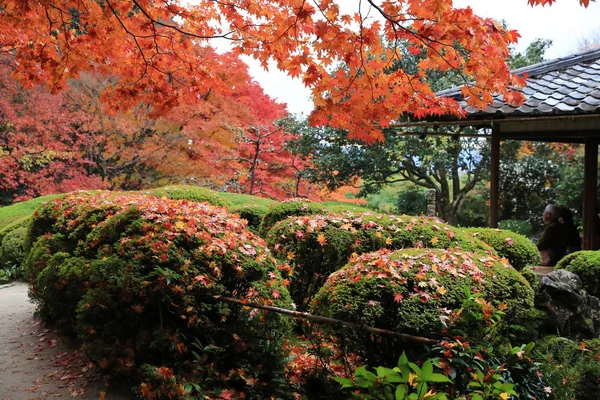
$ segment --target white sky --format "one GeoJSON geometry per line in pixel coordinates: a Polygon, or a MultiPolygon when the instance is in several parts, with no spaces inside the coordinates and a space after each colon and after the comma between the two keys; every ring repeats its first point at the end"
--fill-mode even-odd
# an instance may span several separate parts
{"type": "MultiPolygon", "coordinates": [[[[537,38],[551,39],[554,45],[546,52],[546,58],[550,59],[579,52],[580,43],[583,38],[594,36],[600,38],[600,1],[592,2],[587,9],[579,5],[579,0],[559,0],[551,6],[533,8],[527,5],[527,0],[455,0],[455,6],[460,7],[471,6],[478,15],[506,21],[510,29],[517,29],[522,36],[517,47],[519,51],[524,50],[530,42],[537,38]]],[[[298,79],[292,79],[274,67],[265,72],[259,64],[250,58],[244,59],[250,65],[250,73],[260,84],[267,94],[283,103],[287,103],[288,112],[309,114],[313,107],[310,98],[310,93],[298,79]]],[[[352,3],[359,4],[357,0],[342,0],[344,6],[342,11],[346,11],[352,3]]]]}

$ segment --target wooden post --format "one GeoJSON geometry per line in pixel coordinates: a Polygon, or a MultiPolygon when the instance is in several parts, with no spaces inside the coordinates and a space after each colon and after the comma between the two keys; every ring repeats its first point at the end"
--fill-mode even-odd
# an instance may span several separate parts
{"type": "Polygon", "coordinates": [[[499,168],[500,146],[500,137],[498,124],[493,124],[492,128],[491,145],[491,157],[490,186],[490,199],[489,222],[490,227],[494,228],[498,228],[499,192],[499,168]]]}
{"type": "Polygon", "coordinates": [[[597,216],[597,207],[596,200],[598,170],[597,172],[598,162],[598,139],[587,139],[585,142],[584,180],[583,217],[583,239],[582,248],[585,250],[592,250],[594,246],[594,239],[595,227],[597,216]]]}

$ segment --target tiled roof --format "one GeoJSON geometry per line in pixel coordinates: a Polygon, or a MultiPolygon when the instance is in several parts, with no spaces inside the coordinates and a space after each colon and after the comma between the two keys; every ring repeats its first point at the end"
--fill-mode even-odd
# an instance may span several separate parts
{"type": "Polygon", "coordinates": [[[439,96],[452,97],[460,102],[471,118],[501,116],[537,116],[600,113],[600,48],[586,52],[547,61],[518,69],[512,72],[519,74],[528,73],[527,86],[521,90],[525,97],[524,103],[519,107],[510,106],[498,95],[494,97],[494,104],[483,111],[466,105],[458,87],[445,90],[437,93],[439,96]]]}

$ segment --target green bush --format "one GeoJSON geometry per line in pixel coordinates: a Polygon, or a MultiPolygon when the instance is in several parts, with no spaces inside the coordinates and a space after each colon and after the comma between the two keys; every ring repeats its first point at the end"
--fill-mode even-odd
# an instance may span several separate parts
{"type": "Polygon", "coordinates": [[[424,217],[384,215],[370,213],[360,214],[323,215],[290,218],[279,222],[270,231],[266,240],[274,255],[281,260],[293,260],[294,272],[290,287],[291,296],[302,310],[324,282],[328,275],[342,267],[351,257],[352,253],[359,254],[385,248],[390,249],[399,249],[416,247],[437,248],[460,248],[466,250],[484,251],[494,252],[491,248],[481,241],[466,234],[460,230],[452,227],[435,218],[424,217]]]}
{"type": "Polygon", "coordinates": [[[238,214],[240,218],[244,219],[248,221],[248,228],[253,232],[257,234],[262,220],[268,211],[267,207],[257,204],[249,205],[240,205],[228,207],[228,211],[233,214],[238,214]]]}
{"type": "Polygon", "coordinates": [[[188,200],[198,202],[204,202],[216,206],[229,206],[230,202],[221,197],[218,193],[214,192],[209,189],[203,187],[188,185],[174,185],[170,186],[166,186],[149,190],[145,193],[161,198],[180,200],[188,200]]]}
{"type": "Polygon", "coordinates": [[[542,370],[549,384],[556,399],[596,400],[600,389],[600,345],[600,339],[587,340],[577,343],[563,337],[549,336],[537,342],[536,348],[539,358],[542,362],[542,370]]]}
{"type": "MultiPolygon", "coordinates": [[[[461,324],[461,314],[453,311],[462,307],[465,291],[483,294],[483,315],[486,315],[486,307],[505,308],[504,320],[509,325],[520,321],[524,314],[533,307],[533,291],[523,277],[509,265],[492,256],[458,250],[422,249],[413,249],[393,252],[385,250],[361,255],[330,276],[311,304],[311,311],[319,315],[351,322],[364,326],[371,326],[392,331],[428,337],[438,337],[442,332],[464,335],[468,341],[470,330],[478,330],[485,320],[471,325],[461,324]]],[[[352,331],[345,329],[337,335],[346,338],[345,346],[366,358],[368,363],[393,362],[407,348],[407,344],[389,336],[355,335],[352,331]]]]}
{"type": "Polygon", "coordinates": [[[556,269],[565,269],[579,276],[582,282],[583,288],[592,296],[600,297],[600,251],[580,251],[568,255],[557,263],[556,269]]]}
{"type": "Polygon", "coordinates": [[[497,252],[499,256],[507,258],[513,267],[518,270],[521,270],[527,266],[531,266],[540,265],[541,261],[540,254],[535,245],[526,237],[513,232],[499,229],[487,228],[466,228],[465,232],[481,240],[491,246],[497,252]]]}
{"type": "Polygon", "coordinates": [[[124,373],[133,373],[146,363],[161,373],[175,375],[174,388],[139,386],[146,398],[167,391],[176,399],[182,390],[189,395],[218,394],[223,388],[253,398],[267,398],[277,395],[283,372],[282,342],[290,326],[289,321],[277,314],[215,300],[215,296],[226,296],[289,308],[291,301],[280,272],[289,270],[288,266],[278,266],[258,237],[245,229],[245,223],[221,209],[201,203],[172,200],[129,194],[101,193],[97,195],[71,195],[43,207],[35,214],[30,231],[35,233],[36,239],[26,263],[31,281],[30,295],[37,302],[40,314],[46,321],[54,321],[79,337],[89,357],[101,368],[124,373]]]}
{"type": "Polygon", "coordinates": [[[347,203],[317,203],[299,199],[292,199],[272,205],[267,213],[264,217],[259,230],[259,234],[265,239],[269,231],[276,223],[289,217],[306,215],[323,214],[351,212],[358,212],[369,211],[364,208],[347,203]]]}
{"type": "Polygon", "coordinates": [[[19,267],[23,261],[24,255],[24,240],[28,229],[24,227],[20,227],[13,230],[3,237],[0,247],[0,269],[6,269],[15,266],[19,267]]]}
{"type": "Polygon", "coordinates": [[[16,220],[0,229],[0,243],[1,243],[5,236],[14,230],[22,227],[27,228],[29,227],[31,220],[31,215],[23,217],[22,217],[16,220]]]}
{"type": "Polygon", "coordinates": [[[502,220],[498,222],[498,226],[500,229],[507,230],[514,232],[527,237],[531,237],[533,233],[533,228],[530,222],[526,220],[502,220]]]}

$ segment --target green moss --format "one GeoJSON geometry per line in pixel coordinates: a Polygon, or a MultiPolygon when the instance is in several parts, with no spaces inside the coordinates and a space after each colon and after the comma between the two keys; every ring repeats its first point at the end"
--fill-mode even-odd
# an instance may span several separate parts
{"type": "Polygon", "coordinates": [[[455,248],[494,253],[488,245],[434,218],[423,217],[383,215],[371,213],[359,214],[346,213],[323,216],[319,215],[290,218],[279,222],[271,229],[267,237],[267,243],[276,257],[283,261],[292,261],[294,273],[290,286],[290,294],[301,310],[319,289],[329,274],[339,269],[349,260],[352,253],[360,254],[385,248],[390,249],[400,249],[417,247],[434,248],[455,248]]]}
{"type": "Polygon", "coordinates": [[[240,218],[245,219],[248,223],[248,228],[257,234],[261,223],[264,216],[268,211],[268,207],[263,206],[258,204],[249,204],[247,205],[239,205],[228,207],[228,211],[233,214],[236,214],[240,216],[240,218]]]}
{"type": "Polygon", "coordinates": [[[568,255],[559,262],[556,267],[558,269],[566,269],[566,270],[574,273],[580,277],[584,289],[592,296],[600,297],[600,251],[580,251],[568,255]]]}
{"type": "Polygon", "coordinates": [[[215,192],[218,196],[224,199],[228,202],[233,206],[256,205],[268,208],[269,207],[277,202],[274,200],[262,197],[245,194],[232,193],[228,192],[215,192]]]}
{"type": "Polygon", "coordinates": [[[229,206],[230,202],[221,197],[218,193],[214,192],[209,189],[203,187],[187,185],[174,185],[170,186],[166,186],[149,190],[145,193],[161,198],[164,197],[169,199],[186,200],[201,202],[205,202],[212,205],[219,206],[229,206]]]}
{"type": "Polygon", "coordinates": [[[523,268],[520,272],[523,276],[530,284],[533,288],[537,287],[538,282],[539,284],[539,279],[536,273],[532,271],[532,270],[528,268],[523,268]]]}
{"type": "MultiPolygon", "coordinates": [[[[453,324],[449,322],[450,312],[461,307],[466,287],[472,292],[483,293],[486,300],[495,305],[506,304],[506,323],[511,324],[518,320],[524,311],[533,309],[533,292],[530,286],[516,270],[493,257],[459,250],[413,249],[393,252],[385,250],[361,255],[336,272],[330,275],[325,284],[319,291],[311,305],[311,311],[319,315],[398,332],[428,337],[437,337],[447,328],[450,334],[466,335],[468,341],[470,329],[479,329],[479,326],[464,326],[460,320],[453,324]]],[[[344,343],[365,357],[369,363],[394,361],[407,346],[403,343],[383,336],[363,335],[345,329],[337,335],[354,338],[344,343]]]]}
{"type": "Polygon", "coordinates": [[[0,229],[1,229],[11,223],[33,214],[34,211],[43,203],[51,200],[55,198],[59,198],[64,196],[64,194],[54,194],[52,195],[43,196],[26,201],[13,204],[8,206],[0,207],[0,229]]]}
{"type": "Polygon", "coordinates": [[[492,247],[497,252],[499,256],[507,258],[513,267],[518,270],[521,270],[527,266],[539,265],[541,262],[540,254],[535,245],[525,236],[506,230],[487,228],[466,228],[465,232],[483,241],[492,247]]]}

